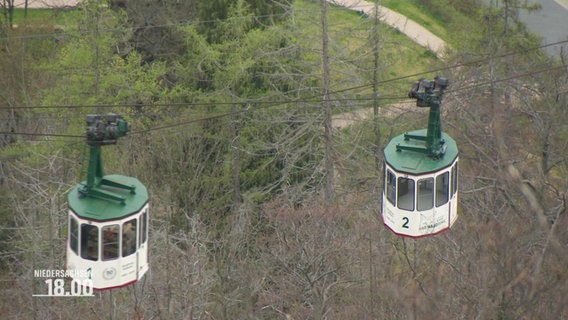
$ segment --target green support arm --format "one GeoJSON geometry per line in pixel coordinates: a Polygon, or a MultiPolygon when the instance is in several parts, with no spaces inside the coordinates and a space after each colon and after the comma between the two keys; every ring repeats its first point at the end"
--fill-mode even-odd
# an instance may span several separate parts
{"type": "Polygon", "coordinates": [[[397,145],[397,151],[401,151],[405,150],[422,153],[435,158],[443,156],[445,149],[445,145],[442,136],[440,113],[440,107],[442,98],[444,91],[449,85],[449,81],[445,78],[437,76],[434,80],[421,79],[413,85],[409,93],[409,97],[417,100],[417,107],[430,107],[427,132],[426,136],[419,135],[405,134],[405,141],[415,140],[424,142],[425,146],[419,146],[397,145]]]}
{"type": "Polygon", "coordinates": [[[105,145],[116,144],[118,138],[125,136],[129,130],[127,122],[118,114],[110,114],[105,116],[97,115],[88,115],[86,119],[87,125],[86,135],[89,148],[89,157],[87,177],[86,182],[79,189],[80,196],[87,197],[93,197],[121,203],[125,203],[125,197],[112,190],[115,189],[135,193],[135,186],[105,178],[102,158],[101,155],[101,147],[105,145]]]}

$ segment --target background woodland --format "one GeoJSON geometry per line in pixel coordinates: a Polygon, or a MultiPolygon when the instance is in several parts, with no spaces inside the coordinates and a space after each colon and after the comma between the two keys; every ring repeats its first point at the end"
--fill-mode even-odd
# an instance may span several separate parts
{"type": "MultiPolygon", "coordinates": [[[[112,1],[111,5],[87,0],[77,8],[10,12],[6,6],[0,19],[0,271],[0,313],[3,319],[124,319],[568,319],[565,298],[568,294],[568,68],[565,55],[551,57],[544,54],[538,38],[530,34],[518,19],[519,10],[536,10],[520,0],[503,0],[500,7],[487,7],[474,0],[405,1],[408,13],[448,42],[450,48],[443,61],[376,19],[316,0],[112,1]],[[133,128],[129,135],[104,150],[105,171],[137,177],[151,192],[150,272],[137,284],[111,291],[98,292],[94,298],[32,298],[45,284],[32,276],[35,269],[64,269],[67,228],[67,193],[85,176],[85,114],[121,113],[133,128]],[[412,82],[440,74],[452,81],[443,102],[443,128],[460,146],[460,216],[452,229],[434,237],[407,239],[393,235],[382,225],[380,210],[382,187],[382,149],[391,138],[410,128],[426,127],[426,115],[405,97],[412,82]],[[333,119],[360,109],[374,109],[373,115],[343,129],[333,126],[333,119]]],[[[396,8],[402,1],[384,1],[379,4],[396,8]]]]}

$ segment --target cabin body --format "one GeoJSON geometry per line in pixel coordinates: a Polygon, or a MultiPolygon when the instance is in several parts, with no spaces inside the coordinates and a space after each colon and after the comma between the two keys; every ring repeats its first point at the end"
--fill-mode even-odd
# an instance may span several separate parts
{"type": "Polygon", "coordinates": [[[385,164],[384,169],[384,187],[382,197],[382,215],[383,223],[393,232],[398,235],[414,238],[437,234],[450,228],[456,220],[458,215],[458,150],[456,142],[447,134],[442,133],[441,138],[443,152],[437,156],[411,151],[415,147],[417,151],[423,145],[423,141],[414,141],[407,136],[417,137],[426,136],[426,130],[424,129],[397,136],[389,142],[384,151],[385,164]]]}
{"type": "Polygon", "coordinates": [[[68,196],[69,209],[68,220],[68,232],[66,262],[67,269],[71,275],[84,276],[82,280],[91,279],[94,289],[102,290],[126,286],[141,279],[149,269],[148,249],[149,199],[146,187],[135,178],[118,175],[108,175],[103,178],[107,181],[112,181],[120,185],[127,185],[132,187],[128,190],[123,190],[110,186],[102,186],[103,190],[120,195],[124,201],[111,201],[107,199],[87,196],[80,194],[84,184],[80,184],[71,191],[68,196]]]}

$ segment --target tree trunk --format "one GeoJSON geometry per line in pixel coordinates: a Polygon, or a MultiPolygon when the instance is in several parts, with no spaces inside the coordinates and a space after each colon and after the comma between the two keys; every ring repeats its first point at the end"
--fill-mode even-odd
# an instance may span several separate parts
{"type": "Polygon", "coordinates": [[[333,198],[333,193],[334,167],[332,155],[333,150],[332,129],[332,113],[329,93],[330,87],[330,71],[328,45],[327,18],[327,0],[321,0],[321,14],[322,36],[322,56],[323,78],[323,100],[322,104],[324,113],[324,125],[325,161],[325,204],[330,205],[333,198]]]}

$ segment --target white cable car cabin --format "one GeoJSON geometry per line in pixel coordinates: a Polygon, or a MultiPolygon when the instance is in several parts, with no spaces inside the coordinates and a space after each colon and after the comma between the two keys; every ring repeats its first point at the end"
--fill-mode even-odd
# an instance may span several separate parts
{"type": "Polygon", "coordinates": [[[458,149],[455,140],[441,131],[440,118],[440,103],[443,92],[449,82],[443,78],[436,77],[434,81],[421,80],[414,85],[410,93],[410,98],[418,98],[418,107],[430,107],[430,111],[428,129],[424,129],[406,133],[393,138],[384,150],[385,167],[384,174],[384,189],[382,197],[382,217],[384,225],[397,235],[415,238],[438,234],[450,228],[456,220],[458,215],[458,149]]]}
{"type": "Polygon", "coordinates": [[[446,144],[454,146],[446,150],[447,159],[435,159],[424,157],[409,156],[409,151],[404,152],[396,151],[396,145],[404,140],[404,136],[398,136],[390,142],[385,151],[385,173],[384,190],[382,202],[382,213],[383,223],[393,232],[398,235],[416,238],[431,235],[437,234],[450,228],[457,219],[458,185],[458,160],[456,143],[449,136],[445,136],[446,144]]]}
{"type": "Polygon", "coordinates": [[[87,179],[72,189],[68,196],[69,213],[66,264],[68,273],[74,280],[83,281],[89,279],[94,289],[101,290],[126,286],[140,280],[149,269],[148,250],[149,197],[146,187],[135,178],[119,175],[103,175],[100,147],[103,145],[116,143],[116,138],[126,134],[128,130],[126,122],[117,115],[110,115],[105,118],[98,116],[87,116],[87,140],[90,147],[89,169],[87,179]]]}

